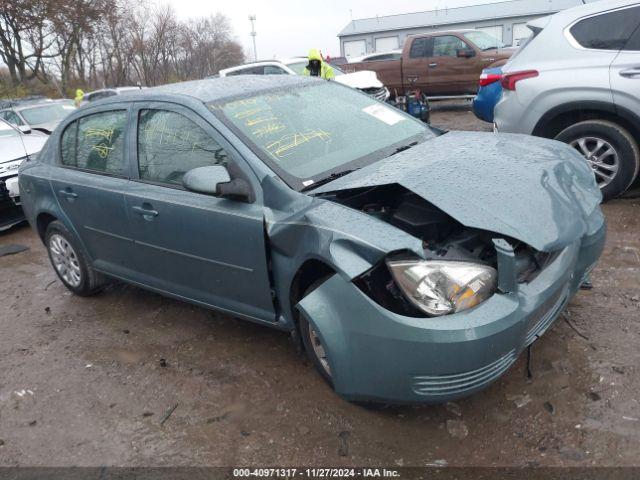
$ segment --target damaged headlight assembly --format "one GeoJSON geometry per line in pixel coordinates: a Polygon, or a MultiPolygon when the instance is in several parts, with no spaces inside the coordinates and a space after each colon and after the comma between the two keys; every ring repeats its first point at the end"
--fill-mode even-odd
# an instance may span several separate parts
{"type": "Polygon", "coordinates": [[[493,295],[497,288],[497,272],[495,268],[475,263],[456,261],[433,261],[413,259],[394,260],[389,258],[386,263],[397,285],[412,304],[429,316],[440,316],[467,310],[481,303],[493,295]]]}

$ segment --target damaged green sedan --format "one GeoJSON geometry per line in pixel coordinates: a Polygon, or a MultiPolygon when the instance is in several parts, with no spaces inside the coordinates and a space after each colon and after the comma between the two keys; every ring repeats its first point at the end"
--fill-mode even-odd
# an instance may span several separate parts
{"type": "Polygon", "coordinates": [[[345,399],[362,401],[443,402],[480,391],[505,372],[524,349],[545,332],[585,280],[601,253],[605,238],[600,191],[586,162],[572,149],[558,142],[517,135],[438,131],[364,94],[330,82],[291,76],[235,77],[167,85],[90,104],[69,116],[51,136],[38,158],[22,164],[19,181],[24,212],[47,248],[53,267],[64,284],[75,293],[89,296],[113,278],[292,333],[303,346],[323,377],[345,399]]]}

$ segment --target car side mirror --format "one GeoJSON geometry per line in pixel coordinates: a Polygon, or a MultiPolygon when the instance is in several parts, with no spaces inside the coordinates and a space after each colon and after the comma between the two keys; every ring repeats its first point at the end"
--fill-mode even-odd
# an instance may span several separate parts
{"type": "Polygon", "coordinates": [[[186,172],[183,178],[183,186],[187,189],[194,192],[212,195],[218,195],[218,189],[220,184],[229,183],[231,179],[227,170],[223,165],[214,165],[195,168],[186,172]]]}
{"type": "Polygon", "coordinates": [[[472,49],[458,49],[457,52],[457,57],[460,58],[471,58],[475,56],[475,51],[472,49]]]}
{"type": "Polygon", "coordinates": [[[222,165],[214,165],[195,168],[186,172],[183,178],[183,186],[187,189],[194,192],[222,197],[226,197],[246,201],[250,200],[251,194],[251,189],[248,183],[241,178],[231,179],[226,167],[222,165]]]}
{"type": "Polygon", "coordinates": [[[32,129],[27,125],[20,125],[22,126],[18,126],[18,128],[22,133],[26,134],[30,134],[32,131],[32,129]]]}

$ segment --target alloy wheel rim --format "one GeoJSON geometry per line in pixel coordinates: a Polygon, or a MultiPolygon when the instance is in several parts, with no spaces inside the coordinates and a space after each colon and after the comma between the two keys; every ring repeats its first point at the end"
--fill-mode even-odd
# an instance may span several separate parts
{"type": "Polygon", "coordinates": [[[613,181],[617,174],[619,169],[619,157],[617,152],[613,146],[605,140],[597,137],[589,136],[578,138],[569,144],[578,151],[585,159],[591,168],[596,178],[596,182],[600,188],[607,186],[613,181]]]}
{"type": "Polygon", "coordinates": [[[81,271],[78,257],[75,251],[69,242],[62,236],[58,234],[54,234],[50,237],[49,244],[49,248],[54,266],[56,270],[59,274],[67,283],[73,287],[78,287],[82,280],[81,271]]]}
{"type": "Polygon", "coordinates": [[[331,376],[331,372],[326,352],[319,336],[310,324],[309,327],[309,337],[312,348],[316,357],[319,361],[323,369],[327,375],[331,376]]]}

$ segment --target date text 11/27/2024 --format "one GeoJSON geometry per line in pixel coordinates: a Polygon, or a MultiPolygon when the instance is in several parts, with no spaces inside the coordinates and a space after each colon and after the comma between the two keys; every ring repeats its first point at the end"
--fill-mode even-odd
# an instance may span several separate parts
{"type": "Polygon", "coordinates": [[[297,477],[310,478],[359,478],[397,478],[401,476],[398,470],[382,468],[233,468],[233,478],[252,477],[281,478],[293,478],[297,477]]]}

